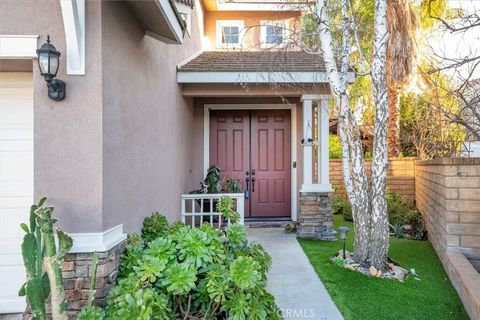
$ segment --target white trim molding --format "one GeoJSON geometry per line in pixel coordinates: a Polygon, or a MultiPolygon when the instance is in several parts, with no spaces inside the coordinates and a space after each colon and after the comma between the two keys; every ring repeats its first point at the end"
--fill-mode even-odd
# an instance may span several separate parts
{"type": "Polygon", "coordinates": [[[301,96],[301,100],[303,103],[303,140],[312,139],[314,135],[314,129],[318,134],[318,141],[313,141],[313,143],[305,143],[303,146],[303,181],[300,192],[333,192],[329,179],[329,103],[330,95],[320,94],[306,94],[301,96]],[[318,145],[316,158],[318,162],[317,172],[318,170],[317,183],[313,183],[313,158],[314,144],[318,145]],[[313,118],[313,101],[317,102],[318,111],[317,116],[317,122],[313,118]],[[317,128],[312,127],[315,122],[317,123],[317,128]]]}
{"type": "Polygon", "coordinates": [[[285,46],[287,42],[286,41],[290,36],[288,20],[262,20],[261,23],[260,33],[261,45],[262,48],[281,48],[285,46]],[[282,29],[282,43],[267,43],[267,27],[276,27],[282,29]]]}
{"type": "Polygon", "coordinates": [[[37,43],[38,35],[0,35],[0,58],[5,59],[30,59],[36,57],[37,43]]]}
{"type": "Polygon", "coordinates": [[[300,192],[302,193],[307,192],[333,192],[333,188],[332,188],[331,184],[324,185],[320,184],[302,184],[300,192]]]}
{"type": "Polygon", "coordinates": [[[204,107],[211,110],[251,110],[256,109],[254,110],[275,109],[291,109],[295,107],[295,104],[277,103],[271,103],[267,104],[205,104],[204,107]]]}
{"type": "Polygon", "coordinates": [[[303,94],[301,97],[301,101],[308,100],[329,100],[331,99],[331,95],[327,94],[303,94]]]}
{"type": "Polygon", "coordinates": [[[203,166],[203,173],[204,177],[205,177],[208,171],[209,165],[209,154],[210,146],[209,142],[210,134],[210,110],[213,108],[209,108],[208,105],[204,105],[204,120],[203,143],[204,147],[203,166]]]}
{"type": "Polygon", "coordinates": [[[216,20],[216,48],[241,48],[243,43],[244,33],[245,24],[243,20],[216,20]],[[234,44],[223,43],[223,27],[238,27],[238,42],[234,44]]]}
{"type": "Polygon", "coordinates": [[[273,110],[284,109],[291,110],[291,188],[291,219],[296,222],[297,218],[297,166],[294,167],[292,164],[297,162],[297,108],[296,104],[271,103],[273,104],[204,104],[204,129],[203,134],[204,156],[203,158],[204,176],[206,175],[209,165],[210,160],[209,159],[210,147],[209,143],[210,135],[210,110],[269,110],[273,110]]]}
{"type": "Polygon", "coordinates": [[[85,0],[60,0],[62,14],[66,40],[66,56],[67,74],[72,75],[85,75],[85,0]]]}
{"type": "MultiPolygon", "coordinates": [[[[177,82],[180,83],[328,83],[328,78],[326,72],[212,72],[204,71],[206,72],[180,71],[177,74],[177,82]]],[[[349,77],[349,81],[353,81],[353,72],[349,77]]]]}
{"type": "Polygon", "coordinates": [[[219,11],[270,11],[274,12],[281,11],[304,11],[310,8],[308,3],[292,3],[277,1],[271,1],[271,3],[258,1],[234,1],[230,2],[226,1],[216,1],[215,9],[219,11]]]}
{"type": "Polygon", "coordinates": [[[155,0],[155,2],[165,20],[173,34],[175,39],[169,39],[165,37],[151,31],[147,31],[146,34],[147,35],[166,43],[177,44],[183,44],[183,31],[182,27],[172,6],[168,0],[155,0]]]}
{"type": "Polygon", "coordinates": [[[104,252],[109,250],[118,244],[127,239],[127,234],[123,234],[123,223],[112,228],[102,232],[96,233],[75,233],[69,234],[73,240],[73,246],[69,253],[87,253],[96,251],[99,252],[104,252]]]}

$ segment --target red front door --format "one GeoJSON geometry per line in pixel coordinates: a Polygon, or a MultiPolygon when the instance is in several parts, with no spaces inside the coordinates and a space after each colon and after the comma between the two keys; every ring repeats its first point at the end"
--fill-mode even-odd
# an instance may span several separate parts
{"type": "Polygon", "coordinates": [[[254,110],[250,111],[242,110],[215,110],[210,112],[210,164],[217,164],[222,168],[224,177],[239,179],[242,183],[242,190],[247,191],[248,197],[245,204],[245,217],[291,217],[291,169],[290,110],[254,110]]]}

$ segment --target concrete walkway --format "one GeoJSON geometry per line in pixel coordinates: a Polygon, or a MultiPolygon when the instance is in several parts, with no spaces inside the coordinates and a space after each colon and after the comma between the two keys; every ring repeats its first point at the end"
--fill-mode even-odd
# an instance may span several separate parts
{"type": "Polygon", "coordinates": [[[286,234],[281,228],[248,228],[248,239],[261,244],[272,257],[272,267],[268,275],[269,279],[267,286],[268,291],[275,296],[277,304],[282,310],[285,319],[312,319],[331,320],[344,319],[329,295],[310,263],[307,257],[298,243],[294,234],[286,234]]]}

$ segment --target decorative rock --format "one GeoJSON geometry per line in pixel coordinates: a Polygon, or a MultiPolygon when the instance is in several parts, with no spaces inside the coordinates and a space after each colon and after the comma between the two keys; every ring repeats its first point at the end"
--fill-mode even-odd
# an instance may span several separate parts
{"type": "Polygon", "coordinates": [[[355,271],[356,270],[355,267],[351,264],[346,264],[345,267],[347,269],[355,271]]]}
{"type": "Polygon", "coordinates": [[[393,265],[391,268],[393,272],[400,272],[404,274],[405,276],[409,274],[409,271],[399,266],[393,265]]]}
{"type": "Polygon", "coordinates": [[[403,281],[404,277],[405,278],[403,273],[399,272],[393,274],[393,278],[400,281],[403,281]]]}
{"type": "Polygon", "coordinates": [[[387,264],[391,269],[384,272],[380,270],[373,266],[371,266],[368,268],[363,267],[352,258],[350,253],[346,250],[346,259],[343,259],[343,251],[339,251],[339,252],[332,256],[331,259],[336,265],[342,266],[346,269],[356,271],[361,273],[367,276],[371,276],[379,278],[383,278],[387,279],[396,280],[403,282],[409,273],[407,270],[399,266],[397,266],[392,263],[387,264]]]}
{"type": "Polygon", "coordinates": [[[370,266],[369,271],[372,276],[376,276],[378,272],[378,271],[374,266],[370,266]]]}

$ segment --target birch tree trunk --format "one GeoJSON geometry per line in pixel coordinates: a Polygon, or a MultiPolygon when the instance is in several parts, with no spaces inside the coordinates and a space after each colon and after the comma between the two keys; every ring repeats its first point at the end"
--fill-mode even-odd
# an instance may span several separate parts
{"type": "Polygon", "coordinates": [[[355,230],[355,246],[354,259],[364,267],[373,266],[380,270],[384,271],[389,268],[387,262],[389,229],[386,202],[386,179],[388,160],[387,132],[388,128],[388,93],[386,83],[385,61],[388,36],[386,21],[387,7],[387,0],[375,0],[374,28],[375,32],[372,68],[373,92],[376,109],[375,113],[373,158],[371,167],[372,181],[370,186],[366,171],[360,132],[355,122],[349,101],[347,86],[347,73],[349,69],[349,49],[348,0],[342,0],[342,28],[343,32],[341,72],[339,71],[334,53],[334,47],[328,14],[326,0],[317,0],[316,9],[321,46],[332,95],[338,108],[339,116],[339,133],[342,143],[342,155],[344,179],[347,193],[351,204],[355,230]]]}
{"type": "Polygon", "coordinates": [[[388,35],[387,28],[387,0],[375,0],[374,27],[374,34],[373,57],[371,73],[372,77],[373,93],[375,105],[374,139],[371,169],[371,219],[372,226],[371,230],[369,254],[370,254],[369,263],[380,270],[384,270],[388,268],[387,259],[389,230],[386,199],[386,180],[388,165],[388,151],[387,136],[389,115],[388,106],[388,92],[387,88],[385,66],[388,35]]]}
{"type": "MultiPolygon", "coordinates": [[[[342,144],[342,151],[343,171],[346,188],[349,200],[352,206],[352,214],[354,219],[355,235],[355,249],[354,256],[355,260],[363,265],[368,265],[370,238],[370,209],[369,188],[363,155],[363,150],[360,133],[356,125],[350,106],[347,89],[346,77],[342,76],[338,70],[333,48],[333,42],[327,9],[326,0],[317,0],[316,11],[319,27],[319,33],[323,55],[329,80],[331,93],[339,110],[339,131],[342,144]]],[[[342,70],[348,70],[349,66],[342,66],[342,70]]],[[[342,4],[346,5],[345,0],[342,4]]]]}

